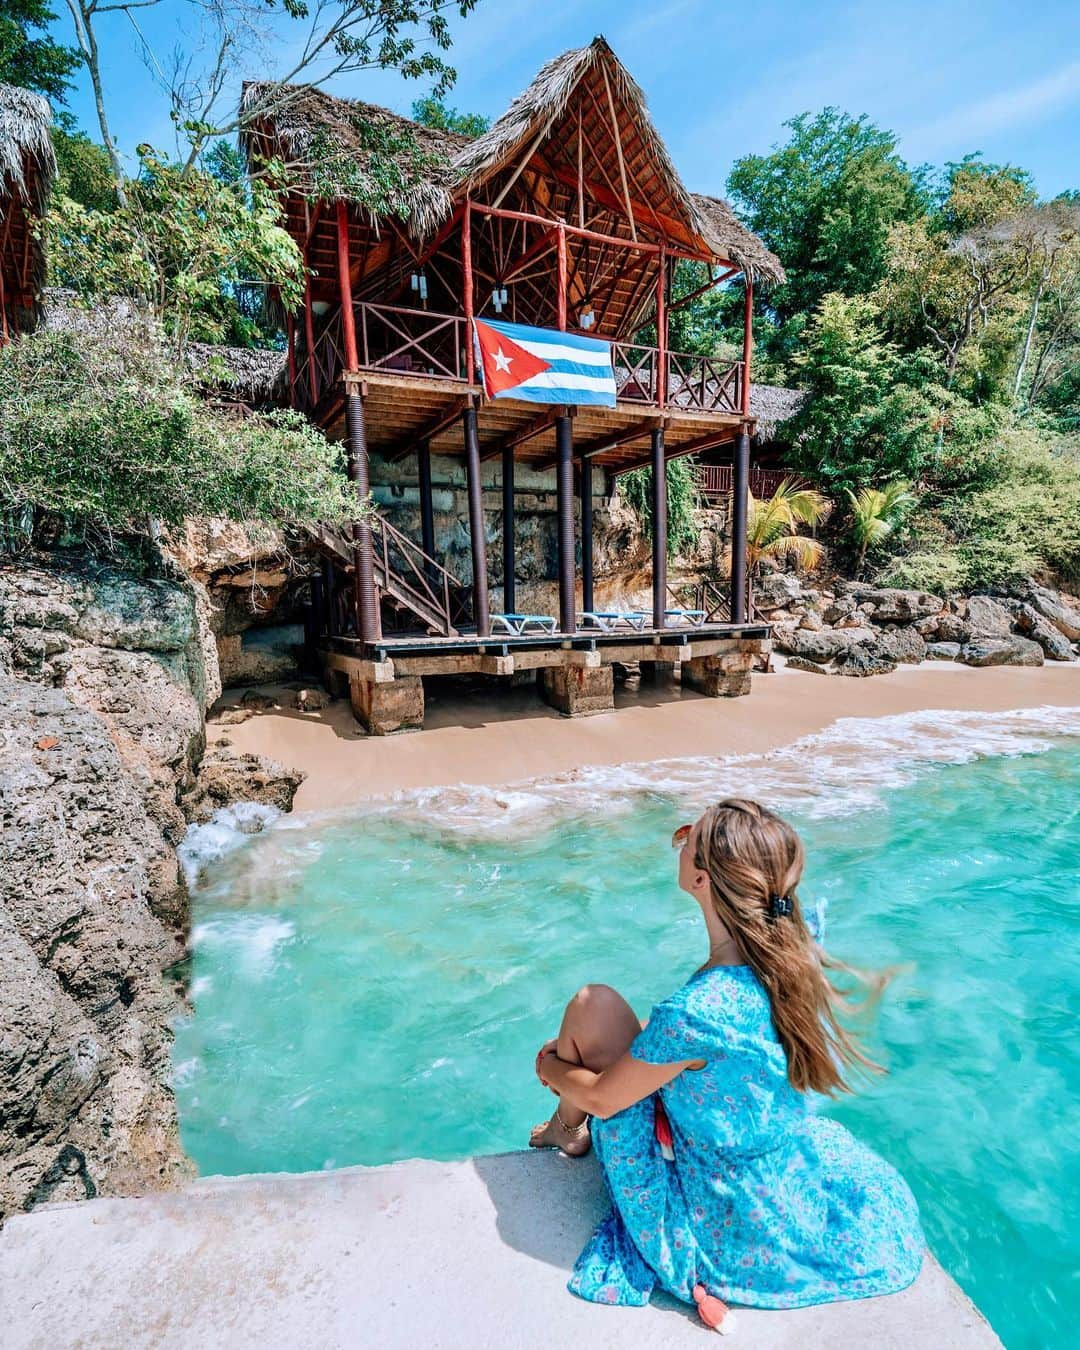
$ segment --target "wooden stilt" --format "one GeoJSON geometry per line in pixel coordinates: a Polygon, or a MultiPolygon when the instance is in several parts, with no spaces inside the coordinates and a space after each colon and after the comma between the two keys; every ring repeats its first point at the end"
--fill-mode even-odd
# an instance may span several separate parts
{"type": "Polygon", "coordinates": [[[354,601],[357,617],[357,634],[363,641],[374,642],[381,638],[381,619],[378,593],[375,586],[372,532],[366,509],[370,488],[363,396],[351,387],[346,394],[345,406],[348,449],[348,475],[355,488],[358,501],[365,509],[365,513],[353,523],[354,561],[354,601]]]}
{"type": "Polygon", "coordinates": [[[584,611],[594,610],[593,541],[593,463],[591,457],[583,456],[580,460],[579,483],[581,506],[582,607],[584,611]]]}
{"type": "MultiPolygon", "coordinates": [[[[473,320],[474,309],[471,228],[471,201],[466,201],[463,212],[461,241],[462,249],[463,290],[463,310],[466,322],[465,345],[466,380],[471,386],[475,379],[475,362],[473,320]]],[[[474,413],[474,432],[475,430],[475,411],[474,413]]],[[[466,428],[466,440],[469,432],[466,428]]]]}
{"type": "Polygon", "coordinates": [[[574,516],[573,499],[573,454],[572,421],[570,415],[562,414],[556,420],[558,544],[558,559],[560,618],[560,631],[572,634],[576,629],[574,572],[575,568],[574,516]]]}
{"type": "Polygon", "coordinates": [[[504,585],[503,612],[514,612],[516,604],[515,551],[514,445],[503,447],[502,456],[503,551],[503,569],[504,585]]]}
{"type": "Polygon", "coordinates": [[[753,342],[752,324],[753,306],[753,283],[752,278],[748,272],[745,277],[744,322],[744,340],[741,405],[743,415],[749,417],[750,413],[750,389],[751,361],[753,342]]]}
{"type": "Polygon", "coordinates": [[[348,204],[340,198],[337,202],[337,245],[339,290],[341,302],[342,332],[346,369],[353,372],[359,369],[359,363],[351,289],[351,269],[349,239],[348,204]]]}
{"type": "Polygon", "coordinates": [[[482,497],[481,472],[476,409],[469,406],[463,414],[467,477],[470,536],[473,566],[473,586],[474,608],[477,631],[480,636],[488,636],[491,630],[488,589],[486,546],[482,497]]]}
{"type": "Polygon", "coordinates": [[[664,432],[662,428],[654,428],[651,433],[652,467],[652,481],[653,621],[655,629],[665,628],[667,601],[667,498],[664,432]]]}
{"type": "Polygon", "coordinates": [[[750,437],[745,427],[736,439],[734,453],[731,538],[731,593],[730,606],[731,622],[736,623],[746,622],[746,561],[750,442],[750,437]]]}

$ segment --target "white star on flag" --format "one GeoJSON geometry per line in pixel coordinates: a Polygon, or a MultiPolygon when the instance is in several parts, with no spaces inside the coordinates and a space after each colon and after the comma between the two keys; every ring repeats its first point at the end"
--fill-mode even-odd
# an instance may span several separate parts
{"type": "Polygon", "coordinates": [[[509,373],[511,364],[514,358],[506,356],[500,346],[498,350],[494,355],[496,370],[509,373]]]}

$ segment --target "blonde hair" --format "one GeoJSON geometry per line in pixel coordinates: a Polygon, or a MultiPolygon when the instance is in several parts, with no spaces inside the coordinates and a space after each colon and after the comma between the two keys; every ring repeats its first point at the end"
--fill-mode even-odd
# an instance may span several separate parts
{"type": "Polygon", "coordinates": [[[707,809],[697,825],[694,864],[708,875],[714,908],[769,996],[773,1023],[787,1056],[789,1082],[796,1088],[831,1095],[850,1090],[844,1071],[858,1067],[871,1072],[885,1071],[865,1054],[855,1037],[841,1024],[837,1012],[857,1009],[829,978],[828,971],[843,971],[868,988],[863,1008],[876,999],[892,972],[871,978],[827,956],[816,944],[806,925],[797,894],[805,863],[805,849],[795,830],[773,811],[751,800],[730,797],[707,809]]]}

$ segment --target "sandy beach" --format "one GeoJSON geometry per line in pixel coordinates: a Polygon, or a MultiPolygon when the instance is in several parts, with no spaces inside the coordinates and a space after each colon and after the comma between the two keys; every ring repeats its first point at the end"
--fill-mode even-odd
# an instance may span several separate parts
{"type": "MultiPolygon", "coordinates": [[[[293,687],[266,686],[281,705],[235,726],[207,725],[210,742],[226,738],[237,750],[257,752],[304,771],[307,776],[297,795],[294,809],[304,811],[334,808],[401,789],[466,784],[497,784],[563,772],[576,767],[612,765],[671,757],[762,753],[823,729],[842,717],[875,717],[930,709],[991,712],[1043,706],[1077,707],[1080,719],[1080,664],[977,669],[946,663],[926,663],[868,679],[828,677],[782,669],[755,677],[750,697],[711,700],[677,686],[616,692],[616,712],[569,720],[542,704],[533,689],[467,691],[436,685],[428,694],[425,730],[386,737],[368,737],[356,722],[347,701],[338,700],[319,713],[302,713],[293,709],[293,687]]],[[[238,703],[243,691],[231,691],[224,703],[238,703]]]]}

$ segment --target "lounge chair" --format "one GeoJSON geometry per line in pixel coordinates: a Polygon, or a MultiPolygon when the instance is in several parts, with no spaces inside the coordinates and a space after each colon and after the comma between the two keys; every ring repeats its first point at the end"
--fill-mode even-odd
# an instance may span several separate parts
{"type": "Polygon", "coordinates": [[[649,616],[642,611],[584,611],[578,613],[576,617],[578,626],[583,628],[594,627],[606,632],[616,631],[621,625],[640,632],[646,625],[649,616]]]}
{"type": "Polygon", "coordinates": [[[545,615],[516,613],[492,613],[491,622],[496,631],[502,632],[515,636],[521,636],[530,630],[553,634],[557,627],[557,621],[554,617],[545,615]]]}
{"type": "Polygon", "coordinates": [[[685,626],[694,627],[699,627],[704,624],[706,617],[706,611],[676,608],[665,610],[665,620],[680,622],[685,626]]]}

